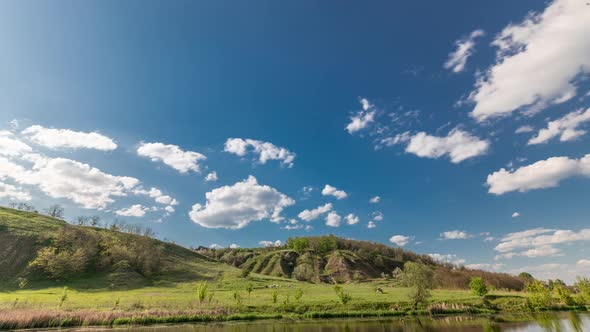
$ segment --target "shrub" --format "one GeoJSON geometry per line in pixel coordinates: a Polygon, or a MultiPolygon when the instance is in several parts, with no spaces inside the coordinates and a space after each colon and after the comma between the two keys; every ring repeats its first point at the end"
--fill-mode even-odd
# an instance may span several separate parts
{"type": "Polygon", "coordinates": [[[333,288],[336,293],[337,296],[340,303],[344,305],[345,305],[352,300],[352,296],[348,293],[344,292],[343,288],[340,286],[336,284],[333,288]]]}
{"type": "Polygon", "coordinates": [[[553,292],[554,290],[555,295],[559,298],[561,303],[568,305],[575,305],[575,302],[571,294],[571,290],[564,285],[558,284],[559,285],[554,285],[553,292]]]}
{"type": "Polygon", "coordinates": [[[253,283],[249,283],[246,287],[246,291],[247,291],[249,298],[251,294],[251,292],[252,292],[254,288],[252,284],[253,283]]]}
{"type": "Polygon", "coordinates": [[[299,302],[302,297],[304,293],[302,289],[300,288],[298,288],[295,293],[294,297],[297,302],[299,302]]]}
{"type": "Polygon", "coordinates": [[[197,297],[199,301],[200,304],[202,304],[207,297],[209,291],[209,287],[207,281],[200,283],[197,288],[197,297]]]}
{"type": "Polygon", "coordinates": [[[525,290],[530,294],[527,300],[530,307],[536,310],[539,310],[545,308],[550,305],[552,301],[551,292],[542,282],[537,280],[533,280],[525,285],[525,290]]]}
{"type": "Polygon", "coordinates": [[[589,278],[581,277],[577,277],[576,282],[574,286],[579,292],[582,299],[585,303],[590,303],[590,280],[589,278]]]}
{"type": "Polygon", "coordinates": [[[479,277],[472,277],[470,283],[469,282],[469,287],[474,295],[476,295],[480,297],[485,297],[486,294],[487,296],[488,291],[487,287],[483,279],[479,277]]]}
{"type": "Polygon", "coordinates": [[[276,289],[271,292],[272,302],[274,304],[276,304],[278,300],[278,289],[277,291],[276,289]]]}
{"type": "Polygon", "coordinates": [[[240,306],[242,303],[242,298],[239,292],[235,291],[233,294],[233,297],[236,303],[236,305],[240,306]]]}

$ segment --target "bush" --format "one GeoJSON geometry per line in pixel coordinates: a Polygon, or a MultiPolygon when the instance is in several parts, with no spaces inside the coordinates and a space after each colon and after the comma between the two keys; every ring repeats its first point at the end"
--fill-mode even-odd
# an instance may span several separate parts
{"type": "Polygon", "coordinates": [[[560,285],[554,285],[553,292],[554,290],[555,295],[559,298],[561,303],[571,306],[571,305],[575,305],[575,302],[571,294],[571,290],[564,285],[558,284],[560,285]]]}
{"type": "Polygon", "coordinates": [[[487,287],[483,279],[479,277],[472,277],[470,283],[469,282],[469,287],[474,295],[476,295],[480,297],[485,297],[486,294],[487,296],[488,291],[487,287]]]}
{"type": "Polygon", "coordinates": [[[295,293],[294,297],[297,302],[299,302],[302,297],[304,293],[302,289],[300,288],[298,288],[295,293]]]}
{"type": "Polygon", "coordinates": [[[277,291],[276,289],[271,292],[272,302],[274,304],[276,304],[278,300],[278,289],[277,291]]]}
{"type": "Polygon", "coordinates": [[[352,296],[348,293],[345,293],[342,287],[338,285],[334,285],[334,291],[336,292],[338,299],[341,304],[345,305],[351,301],[352,300],[352,296]]]}
{"type": "Polygon", "coordinates": [[[200,304],[202,304],[207,297],[209,291],[209,287],[207,281],[200,283],[197,288],[197,297],[199,301],[200,304]]]}
{"type": "Polygon", "coordinates": [[[530,294],[527,300],[530,307],[535,310],[540,310],[548,307],[552,302],[551,292],[542,282],[537,280],[533,280],[525,285],[525,290],[530,294]]]}
{"type": "Polygon", "coordinates": [[[585,303],[590,303],[590,280],[589,278],[581,277],[577,277],[576,282],[574,286],[579,292],[582,299],[585,303]]]}

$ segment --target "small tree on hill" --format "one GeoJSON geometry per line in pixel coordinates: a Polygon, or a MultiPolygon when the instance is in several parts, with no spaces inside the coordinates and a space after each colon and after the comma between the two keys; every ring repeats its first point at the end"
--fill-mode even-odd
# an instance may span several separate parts
{"type": "Polygon", "coordinates": [[[63,219],[64,215],[64,209],[61,205],[57,204],[55,204],[46,209],[46,213],[51,217],[59,219],[63,219]]]}
{"type": "Polygon", "coordinates": [[[482,278],[478,277],[472,277],[470,281],[469,286],[473,294],[478,296],[481,297],[485,297],[486,294],[487,296],[488,290],[484,280],[482,278]]]}
{"type": "Polygon", "coordinates": [[[432,289],[433,279],[433,272],[431,268],[426,265],[408,261],[404,265],[404,270],[402,274],[402,284],[407,287],[411,288],[409,295],[410,299],[414,308],[416,308],[421,304],[425,304],[431,296],[430,289],[432,289]]]}
{"type": "Polygon", "coordinates": [[[536,310],[543,309],[550,305],[552,301],[552,297],[549,288],[544,285],[542,281],[534,280],[532,282],[525,284],[525,290],[529,293],[528,302],[530,307],[536,310]]]}
{"type": "Polygon", "coordinates": [[[308,239],[304,237],[296,237],[296,238],[288,240],[287,245],[288,248],[293,250],[300,254],[302,253],[310,247],[309,239],[308,239]]]}

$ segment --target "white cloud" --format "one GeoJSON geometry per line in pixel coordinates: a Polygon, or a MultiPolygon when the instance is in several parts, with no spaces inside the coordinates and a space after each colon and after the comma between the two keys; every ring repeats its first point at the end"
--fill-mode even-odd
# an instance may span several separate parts
{"type": "Polygon", "coordinates": [[[205,178],[206,183],[207,182],[211,182],[216,181],[218,180],[218,176],[216,172],[214,171],[209,173],[208,173],[205,178]]]}
{"type": "Polygon", "coordinates": [[[553,245],[582,241],[590,241],[590,229],[583,229],[577,232],[570,230],[560,230],[541,228],[527,230],[520,232],[510,233],[503,237],[500,242],[494,249],[501,253],[509,253],[524,249],[528,250],[517,254],[531,257],[535,254],[535,250],[541,251],[545,250],[557,254],[557,249],[554,250],[550,249],[553,245]],[[535,249],[532,251],[528,251],[530,249],[535,249]]]}
{"type": "Polygon", "coordinates": [[[346,130],[351,134],[362,130],[368,127],[375,120],[375,116],[376,112],[374,110],[368,111],[375,107],[365,98],[361,98],[359,102],[360,102],[362,107],[362,111],[360,111],[350,117],[350,123],[346,126],[346,130]]]}
{"type": "Polygon", "coordinates": [[[427,255],[437,262],[447,263],[451,263],[457,265],[461,265],[465,264],[466,260],[457,257],[457,255],[453,254],[446,254],[432,253],[427,255]]]}
{"type": "Polygon", "coordinates": [[[233,243],[231,244],[230,244],[229,248],[234,249],[240,248],[241,247],[237,244],[233,243]]]}
{"type": "Polygon", "coordinates": [[[437,158],[448,155],[453,163],[458,163],[464,160],[478,156],[486,153],[490,145],[489,141],[480,139],[460,129],[456,128],[449,132],[447,136],[441,137],[429,135],[424,132],[420,132],[412,136],[405,150],[408,153],[412,153],[420,157],[433,158],[437,158]]]}
{"type": "Polygon", "coordinates": [[[346,222],[348,225],[352,225],[356,224],[360,221],[358,216],[355,215],[351,213],[352,214],[349,214],[344,218],[346,222]]]}
{"type": "Polygon", "coordinates": [[[449,54],[449,57],[447,61],[444,65],[444,68],[452,70],[455,74],[463,71],[465,67],[467,61],[469,57],[473,54],[473,50],[475,46],[475,39],[485,34],[483,30],[475,30],[466,37],[456,41],[455,43],[456,47],[455,51],[449,54]]]}
{"type": "Polygon", "coordinates": [[[216,243],[214,243],[210,245],[209,248],[212,249],[223,249],[224,247],[216,243]]]}
{"type": "Polygon", "coordinates": [[[372,221],[369,221],[367,227],[367,228],[371,229],[376,228],[376,224],[372,221]]]}
{"type": "Polygon", "coordinates": [[[300,213],[299,213],[298,217],[303,220],[306,221],[311,221],[317,219],[319,216],[332,210],[333,207],[331,203],[328,203],[324,205],[311,210],[306,209],[300,213]]]}
{"type": "Polygon", "coordinates": [[[510,259],[517,256],[521,256],[530,258],[543,257],[562,256],[562,250],[548,245],[544,245],[529,249],[519,252],[510,252],[502,254],[495,256],[495,260],[504,259],[510,259]]]}
{"type": "Polygon", "coordinates": [[[563,142],[575,140],[586,133],[586,131],[578,128],[585,122],[590,121],[590,107],[585,112],[582,109],[569,113],[562,117],[548,123],[547,128],[541,129],[536,136],[532,138],[528,141],[528,145],[547,143],[551,139],[558,136],[560,141],[563,142]]]}
{"type": "Polygon", "coordinates": [[[348,195],[345,191],[341,190],[338,189],[328,184],[327,183],[321,192],[323,196],[332,196],[340,200],[348,197],[348,195]]]}
{"type": "MultiPolygon", "coordinates": [[[[391,137],[387,137],[380,140],[380,144],[387,146],[391,146],[395,145],[399,143],[404,143],[409,141],[412,137],[411,133],[407,131],[402,133],[401,133],[391,137]]],[[[375,147],[379,149],[380,146],[375,147]]]]}
{"type": "Polygon", "coordinates": [[[381,197],[379,196],[374,196],[376,197],[372,197],[369,201],[371,203],[375,204],[380,202],[381,201],[381,197]]]}
{"type": "Polygon", "coordinates": [[[535,129],[531,126],[529,125],[524,125],[522,126],[521,126],[515,130],[515,133],[518,134],[531,132],[535,129]]]}
{"type": "Polygon", "coordinates": [[[134,217],[143,217],[147,211],[150,209],[139,204],[135,204],[127,208],[120,209],[115,211],[116,214],[121,216],[134,217]]]}
{"type": "Polygon", "coordinates": [[[22,155],[28,153],[32,152],[32,148],[26,144],[19,140],[15,138],[11,132],[3,130],[0,130],[0,155],[3,156],[13,157],[22,155]]]}
{"type": "Polygon", "coordinates": [[[1,182],[0,183],[0,199],[5,199],[21,201],[28,201],[32,199],[31,194],[23,189],[23,188],[1,182]]]}
{"type": "Polygon", "coordinates": [[[470,100],[476,103],[471,115],[480,122],[493,117],[506,116],[519,109],[526,107],[531,111],[537,111],[549,105],[564,102],[576,95],[575,79],[582,73],[590,73],[590,39],[587,34],[590,29],[590,11],[584,1],[570,0],[553,0],[543,12],[530,14],[519,24],[508,25],[495,39],[493,43],[498,49],[496,63],[483,75],[479,78],[474,91],[470,94],[470,100]]]}
{"type": "Polygon", "coordinates": [[[559,185],[560,181],[573,176],[590,176],[590,154],[578,159],[571,159],[567,157],[553,157],[510,171],[503,168],[487,176],[486,182],[489,187],[488,192],[493,194],[500,195],[508,192],[515,191],[525,192],[531,190],[555,187],[559,185]]]}
{"type": "Polygon", "coordinates": [[[277,222],[283,219],[280,215],[283,209],[291,205],[296,204],[294,200],[276,190],[269,186],[259,184],[254,176],[249,176],[248,179],[230,186],[225,186],[218,188],[206,193],[206,205],[194,204],[189,214],[192,221],[204,227],[211,228],[216,228],[239,229],[247,226],[250,222],[265,219],[270,219],[277,222]]]}
{"type": "Polygon", "coordinates": [[[512,212],[514,213],[510,216],[513,218],[517,218],[521,216],[522,215],[518,212],[512,212]]]}
{"type": "Polygon", "coordinates": [[[206,159],[206,156],[197,152],[181,150],[177,145],[169,145],[161,143],[144,143],[142,142],[136,151],[139,156],[150,158],[153,162],[160,161],[169,166],[182,173],[186,173],[191,170],[200,174],[200,168],[199,161],[206,159]]]}
{"type": "Polygon", "coordinates": [[[265,142],[251,139],[230,138],[225,142],[224,151],[230,153],[243,157],[248,153],[251,152],[258,155],[258,160],[261,164],[265,164],[270,160],[279,160],[284,165],[292,168],[296,154],[282,147],[277,146],[269,142],[265,142]]]}
{"type": "Polygon", "coordinates": [[[389,242],[390,242],[397,245],[397,246],[402,247],[409,243],[413,238],[413,237],[401,235],[395,235],[391,237],[390,236],[389,242]]]}
{"type": "Polygon", "coordinates": [[[29,127],[22,131],[23,135],[27,136],[28,139],[37,144],[52,149],[65,148],[78,149],[83,148],[107,151],[115,150],[117,148],[117,144],[110,138],[96,132],[81,132],[68,129],[60,129],[46,128],[39,125],[35,125],[29,127]]]}
{"type": "Polygon", "coordinates": [[[0,158],[0,179],[9,178],[20,184],[36,186],[47,195],[54,198],[65,198],[69,199],[85,208],[102,209],[114,201],[114,196],[126,196],[135,186],[139,184],[139,180],[131,177],[117,176],[105,173],[98,169],[77,161],[63,158],[49,158],[35,154],[29,154],[23,158],[33,163],[33,167],[29,170],[4,158],[0,158]]]}
{"type": "Polygon", "coordinates": [[[471,235],[464,231],[456,230],[452,230],[454,231],[446,231],[440,234],[441,238],[444,239],[452,240],[457,239],[467,239],[472,237],[471,235]]]}
{"type": "Polygon", "coordinates": [[[583,267],[590,268],[590,260],[586,259],[580,259],[582,260],[578,260],[576,264],[579,266],[583,267]]]}
{"type": "Polygon", "coordinates": [[[259,244],[265,247],[280,247],[282,243],[280,240],[275,240],[277,241],[260,241],[259,244]]]}
{"type": "Polygon", "coordinates": [[[174,213],[175,211],[174,207],[173,207],[169,205],[170,206],[167,206],[164,208],[166,212],[170,213],[174,213]]]}
{"type": "Polygon", "coordinates": [[[382,212],[378,211],[377,211],[372,214],[373,216],[373,221],[382,221],[384,218],[384,216],[382,212]]]}
{"type": "Polygon", "coordinates": [[[177,200],[168,195],[164,195],[161,190],[158,189],[154,187],[152,187],[149,191],[142,188],[143,187],[139,187],[135,189],[134,188],[133,193],[137,195],[145,195],[154,198],[155,202],[160,203],[158,204],[173,205],[178,205],[178,204],[177,200]]]}
{"type": "Polygon", "coordinates": [[[334,211],[330,211],[332,212],[329,212],[325,219],[326,223],[327,226],[334,227],[339,227],[342,219],[341,216],[334,211]]]}

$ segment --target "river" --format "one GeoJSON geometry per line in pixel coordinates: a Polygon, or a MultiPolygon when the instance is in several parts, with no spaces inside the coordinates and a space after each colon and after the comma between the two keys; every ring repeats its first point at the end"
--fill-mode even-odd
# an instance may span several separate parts
{"type": "Polygon", "coordinates": [[[385,319],[337,319],[315,320],[266,320],[246,322],[170,325],[164,326],[153,326],[125,327],[114,329],[93,328],[89,329],[71,329],[67,331],[101,331],[166,332],[283,332],[334,332],[338,331],[353,332],[377,332],[403,331],[420,332],[424,331],[433,332],[466,331],[472,332],[485,331],[545,332],[549,331],[560,332],[575,332],[590,331],[590,313],[559,312],[559,313],[543,313],[532,315],[522,315],[470,316],[418,317],[391,318],[385,319]]]}

